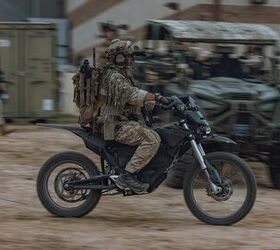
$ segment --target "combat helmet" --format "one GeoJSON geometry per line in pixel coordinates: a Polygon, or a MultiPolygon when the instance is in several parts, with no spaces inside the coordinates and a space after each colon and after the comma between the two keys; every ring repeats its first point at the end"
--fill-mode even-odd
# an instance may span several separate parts
{"type": "Polygon", "coordinates": [[[129,61],[131,58],[133,62],[133,54],[136,48],[136,46],[130,41],[126,41],[118,39],[114,39],[111,44],[107,50],[106,55],[107,60],[112,63],[119,65],[127,65],[127,67],[130,63],[129,61]]]}

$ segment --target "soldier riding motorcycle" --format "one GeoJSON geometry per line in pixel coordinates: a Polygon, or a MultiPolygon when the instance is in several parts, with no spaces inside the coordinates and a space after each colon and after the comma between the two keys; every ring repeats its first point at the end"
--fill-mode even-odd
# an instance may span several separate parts
{"type": "Polygon", "coordinates": [[[203,149],[203,143],[222,143],[235,144],[230,139],[212,135],[210,127],[208,123],[199,111],[193,99],[188,97],[188,102],[184,103],[177,97],[164,97],[158,94],[149,93],[136,87],[128,70],[133,62],[133,43],[117,40],[112,43],[107,54],[108,62],[102,74],[98,112],[94,122],[95,132],[89,127],[82,128],[60,125],[43,125],[47,127],[53,127],[66,129],[81,137],[85,143],[86,147],[100,155],[101,163],[101,172],[90,159],[78,153],[68,152],[55,155],[44,164],[39,173],[37,183],[38,196],[47,210],[58,216],[83,216],[92,210],[97,204],[101,196],[117,194],[132,195],[149,193],[155,190],[165,179],[169,170],[180,157],[191,147],[197,160],[185,178],[184,187],[184,195],[186,203],[195,216],[206,223],[220,225],[229,225],[242,219],[251,209],[254,203],[256,194],[256,186],[254,177],[248,165],[242,160],[233,154],[222,152],[206,154],[203,149]],[[175,123],[156,128],[150,127],[152,123],[150,114],[143,107],[148,102],[154,102],[165,110],[174,110],[179,118],[175,123]],[[142,125],[139,121],[138,114],[141,106],[146,125],[142,125]]]}

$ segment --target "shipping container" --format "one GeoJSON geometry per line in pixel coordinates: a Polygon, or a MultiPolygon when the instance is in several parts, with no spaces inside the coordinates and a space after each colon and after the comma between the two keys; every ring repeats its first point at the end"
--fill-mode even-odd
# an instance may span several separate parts
{"type": "Polygon", "coordinates": [[[58,91],[58,85],[56,69],[56,28],[55,24],[45,23],[35,23],[21,22],[23,23],[0,22],[0,66],[5,76],[10,97],[9,101],[4,105],[4,115],[8,118],[28,118],[32,119],[43,118],[47,118],[55,115],[57,109],[58,91]]]}

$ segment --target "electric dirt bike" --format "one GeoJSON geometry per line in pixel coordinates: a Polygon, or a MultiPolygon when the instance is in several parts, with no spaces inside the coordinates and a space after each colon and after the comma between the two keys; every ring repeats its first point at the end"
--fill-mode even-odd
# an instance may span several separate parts
{"type": "MultiPolygon", "coordinates": [[[[247,215],[253,206],[256,196],[256,184],[254,176],[248,164],[236,155],[226,152],[213,152],[206,155],[203,148],[204,143],[223,144],[234,144],[235,142],[228,138],[212,134],[209,124],[198,110],[188,110],[188,106],[177,97],[173,97],[173,103],[164,109],[173,109],[178,118],[177,122],[154,128],[161,137],[161,144],[157,153],[147,166],[138,172],[137,177],[139,181],[150,184],[147,193],[153,192],[165,179],[169,170],[184,153],[191,149],[196,160],[184,179],[183,191],[186,204],[195,217],[206,223],[216,225],[228,225],[238,222],[247,215]]],[[[112,195],[121,194],[125,196],[136,195],[131,189],[120,190],[115,184],[115,179],[122,173],[137,147],[121,144],[114,141],[104,141],[101,135],[93,132],[91,128],[62,125],[41,124],[45,127],[58,128],[70,131],[82,138],[87,148],[99,155],[101,163],[99,169],[88,157],[76,152],[67,152],[56,154],[45,163],[40,170],[37,181],[37,190],[40,201],[49,212],[57,216],[70,217],[81,217],[90,212],[98,203],[102,195],[112,195]]]]}

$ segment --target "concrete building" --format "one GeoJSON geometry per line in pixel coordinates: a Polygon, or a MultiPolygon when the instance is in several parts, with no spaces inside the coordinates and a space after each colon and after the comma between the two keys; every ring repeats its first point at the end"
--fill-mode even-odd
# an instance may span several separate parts
{"type": "Polygon", "coordinates": [[[92,51],[92,47],[99,45],[103,40],[97,37],[99,33],[98,23],[111,20],[118,24],[129,23],[130,29],[126,35],[133,37],[137,40],[141,39],[143,35],[145,22],[148,19],[174,19],[197,20],[216,20],[234,22],[259,23],[266,24],[280,32],[280,1],[278,0],[182,0],[175,1],[180,5],[180,10],[175,11],[164,6],[173,1],[167,0],[104,0],[66,0],[65,15],[70,21],[72,25],[72,54],[73,58],[81,58],[90,57],[92,51]]]}

